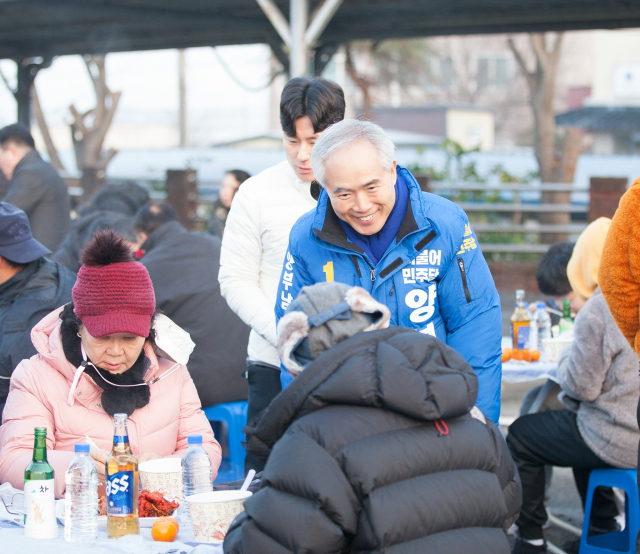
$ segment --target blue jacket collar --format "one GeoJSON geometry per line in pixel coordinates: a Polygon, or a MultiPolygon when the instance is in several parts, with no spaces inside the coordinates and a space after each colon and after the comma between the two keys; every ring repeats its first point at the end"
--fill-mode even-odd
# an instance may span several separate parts
{"type": "MultiPolygon", "coordinates": [[[[355,244],[348,241],[347,237],[332,206],[326,191],[322,189],[315,212],[311,232],[318,238],[326,242],[360,254],[364,254],[363,250],[355,244]]],[[[425,214],[425,209],[422,191],[412,174],[405,168],[398,164],[397,169],[399,175],[409,188],[409,199],[408,206],[396,237],[396,243],[400,243],[405,236],[431,224],[425,214]]]]}

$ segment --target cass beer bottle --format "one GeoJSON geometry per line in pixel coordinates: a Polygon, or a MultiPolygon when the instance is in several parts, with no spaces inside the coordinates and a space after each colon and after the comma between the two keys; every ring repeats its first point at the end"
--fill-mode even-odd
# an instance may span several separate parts
{"type": "Polygon", "coordinates": [[[55,499],[54,470],[47,460],[46,445],[46,436],[47,428],[38,427],[34,429],[34,445],[32,461],[25,470],[24,478],[25,526],[25,536],[45,539],[58,537],[58,526],[55,514],[55,499]]]}
{"type": "Polygon", "coordinates": [[[530,317],[525,306],[524,297],[525,299],[525,290],[516,290],[516,307],[511,319],[511,331],[513,343],[513,348],[514,354],[518,353],[519,357],[514,355],[515,359],[529,358],[530,321],[530,317]]]}
{"type": "Polygon", "coordinates": [[[106,495],[107,501],[107,537],[116,538],[129,534],[139,534],[138,509],[138,465],[137,460],[131,452],[126,423],[128,414],[114,414],[115,426],[113,448],[105,464],[106,495]]]}

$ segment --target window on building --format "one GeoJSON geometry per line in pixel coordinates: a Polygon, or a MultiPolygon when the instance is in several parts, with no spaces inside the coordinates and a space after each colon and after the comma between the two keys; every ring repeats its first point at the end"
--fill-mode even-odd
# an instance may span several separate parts
{"type": "Polygon", "coordinates": [[[504,87],[508,86],[508,60],[504,57],[496,58],[495,63],[495,86],[500,87],[504,87]]]}
{"type": "Polygon", "coordinates": [[[486,88],[490,83],[489,76],[489,72],[490,62],[489,58],[483,57],[479,58],[478,57],[476,82],[479,89],[486,88]]]}
{"type": "Polygon", "coordinates": [[[476,81],[478,89],[482,89],[490,87],[495,88],[505,88],[509,86],[509,58],[505,55],[489,55],[485,56],[481,56],[477,58],[476,81]]]}
{"type": "Polygon", "coordinates": [[[440,60],[440,81],[441,85],[444,89],[449,90],[453,88],[455,84],[455,71],[454,67],[453,62],[450,58],[444,58],[440,60]]]}

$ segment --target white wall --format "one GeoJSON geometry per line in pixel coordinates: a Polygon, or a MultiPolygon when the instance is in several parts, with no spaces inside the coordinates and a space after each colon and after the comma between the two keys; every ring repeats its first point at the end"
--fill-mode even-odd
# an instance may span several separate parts
{"type": "Polygon", "coordinates": [[[588,104],[595,105],[640,105],[640,30],[631,29],[629,30],[607,31],[595,31],[593,41],[593,62],[592,95],[588,100],[588,104]]]}
{"type": "Polygon", "coordinates": [[[488,111],[456,109],[449,109],[446,113],[446,137],[457,142],[467,150],[469,150],[479,147],[481,151],[489,151],[493,149],[495,141],[495,121],[494,114],[488,111]]]}

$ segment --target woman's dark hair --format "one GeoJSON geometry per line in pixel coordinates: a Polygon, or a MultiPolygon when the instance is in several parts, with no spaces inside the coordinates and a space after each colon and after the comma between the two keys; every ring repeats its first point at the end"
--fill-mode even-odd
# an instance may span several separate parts
{"type": "Polygon", "coordinates": [[[567,274],[567,266],[573,251],[574,243],[568,242],[563,242],[552,245],[542,257],[536,269],[536,278],[539,289],[543,294],[550,296],[564,296],[570,293],[572,290],[567,274]]]}
{"type": "Polygon", "coordinates": [[[236,169],[232,170],[229,170],[224,173],[233,175],[236,180],[241,184],[245,181],[251,177],[251,176],[248,172],[241,170],[236,169]]]}
{"type": "Polygon", "coordinates": [[[137,232],[143,232],[149,235],[164,224],[169,222],[178,220],[178,215],[175,209],[168,202],[154,201],[150,201],[139,209],[134,218],[133,227],[137,232]]]}
{"type": "Polygon", "coordinates": [[[316,133],[323,131],[330,125],[344,119],[345,107],[345,102],[343,90],[338,84],[323,78],[315,78],[299,77],[290,80],[284,88],[282,93],[280,107],[280,119],[282,128],[285,134],[290,137],[296,137],[296,122],[299,118],[308,116],[316,133]]]}

